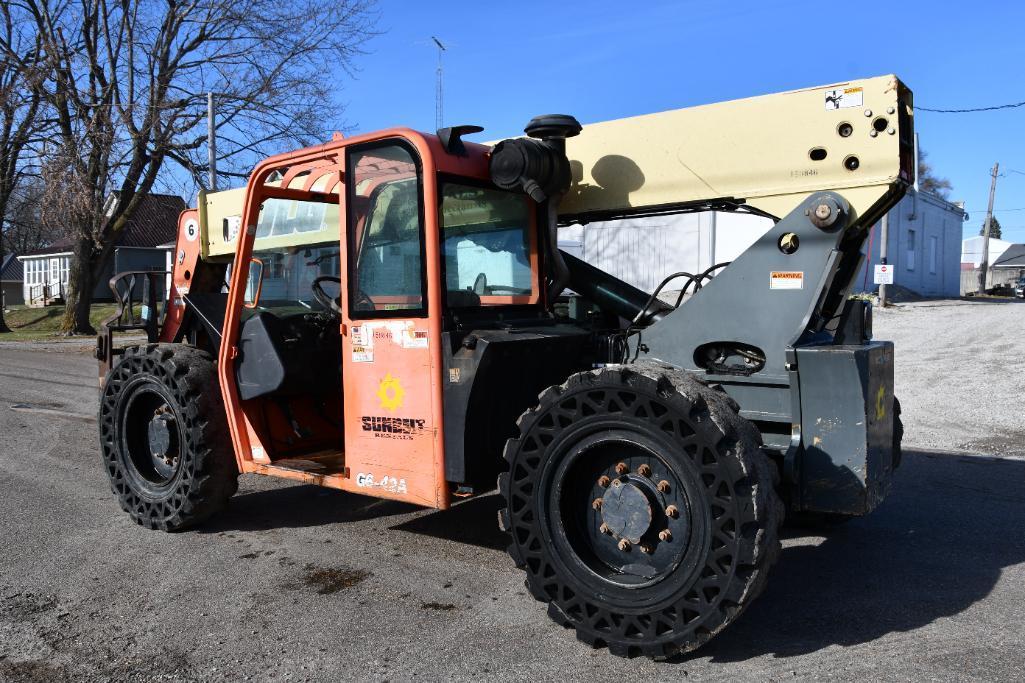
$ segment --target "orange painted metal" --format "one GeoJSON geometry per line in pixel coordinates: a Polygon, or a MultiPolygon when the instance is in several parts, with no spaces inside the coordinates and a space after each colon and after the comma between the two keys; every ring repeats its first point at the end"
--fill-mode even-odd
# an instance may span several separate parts
{"type": "Polygon", "coordinates": [[[186,308],[183,298],[189,291],[192,277],[196,270],[201,254],[201,240],[198,210],[189,209],[182,212],[179,217],[177,235],[172,268],[171,286],[167,294],[166,313],[159,337],[159,342],[170,342],[174,340],[182,324],[186,308]]]}
{"type": "MultiPolygon", "coordinates": [[[[450,496],[444,474],[444,419],[442,395],[442,261],[437,178],[438,172],[487,181],[489,147],[467,143],[465,157],[446,154],[436,137],[405,129],[394,129],[341,140],[269,158],[257,165],[247,187],[241,233],[236,250],[217,370],[239,470],[265,474],[438,508],[448,508],[450,496]],[[427,317],[406,319],[352,320],[346,295],[342,297],[343,395],[345,432],[344,443],[337,444],[338,455],[344,456],[344,466],[338,473],[320,474],[274,466],[274,452],[261,438],[261,418],[255,413],[257,401],[240,402],[235,379],[235,363],[245,288],[262,200],[270,196],[341,203],[339,241],[342,264],[349,263],[344,192],[344,157],[347,147],[391,139],[403,140],[415,150],[422,168],[427,317]],[[354,362],[354,327],[359,335],[375,335],[373,362],[354,362]],[[326,180],[326,193],[308,191],[326,173],[335,176],[326,180]],[[267,186],[267,179],[276,171],[283,175],[281,186],[267,186]],[[289,187],[291,181],[307,171],[302,190],[289,187]]],[[[348,268],[342,267],[342,291],[348,291],[348,268]]],[[[532,243],[532,260],[536,274],[537,245],[532,243]]]]}

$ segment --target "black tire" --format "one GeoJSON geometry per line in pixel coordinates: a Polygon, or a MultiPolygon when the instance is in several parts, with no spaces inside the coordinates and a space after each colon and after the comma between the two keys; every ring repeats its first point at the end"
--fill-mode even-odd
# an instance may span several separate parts
{"type": "Polygon", "coordinates": [[[237,472],[213,358],[205,351],[181,344],[152,344],[126,349],[122,359],[108,372],[101,397],[98,421],[103,462],[111,487],[121,506],[140,526],[176,532],[198,524],[226,506],[228,499],[237,491],[237,472]]]}
{"type": "Polygon", "coordinates": [[[499,513],[500,525],[513,536],[508,550],[517,566],[526,571],[526,585],[535,598],[548,604],[549,617],[574,630],[580,640],[595,647],[607,646],[614,655],[662,658],[696,649],[736,619],[761,591],[780,548],[778,533],[784,510],[775,490],[778,470],[760,450],[760,435],[751,423],[737,415],[737,405],[725,393],[707,387],[681,371],[647,362],[577,374],[540,394],[540,404],[519,418],[520,437],[508,441],[504,453],[510,471],[499,476],[499,488],[507,506],[499,513]],[[606,468],[609,462],[626,466],[625,471],[606,468]],[[601,497],[601,507],[594,509],[591,499],[601,497]],[[667,513],[671,505],[678,507],[676,517],[667,513]],[[656,535],[667,530],[673,534],[665,539],[656,535]]]}

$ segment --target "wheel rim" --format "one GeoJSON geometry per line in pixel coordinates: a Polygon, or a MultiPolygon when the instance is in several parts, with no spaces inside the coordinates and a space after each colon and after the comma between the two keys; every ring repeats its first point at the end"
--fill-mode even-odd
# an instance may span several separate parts
{"type": "Polygon", "coordinates": [[[665,455],[665,448],[641,435],[622,430],[601,430],[575,442],[567,448],[550,480],[561,483],[548,487],[548,525],[552,539],[573,573],[601,586],[628,589],[642,589],[654,586],[677,571],[691,572],[703,556],[704,514],[692,505],[691,480],[678,464],[665,455]]]}
{"type": "Polygon", "coordinates": [[[128,472],[151,487],[159,489],[168,487],[178,475],[182,465],[181,448],[183,437],[179,416],[170,399],[159,385],[149,382],[143,382],[127,392],[121,408],[120,432],[121,452],[128,472]]]}

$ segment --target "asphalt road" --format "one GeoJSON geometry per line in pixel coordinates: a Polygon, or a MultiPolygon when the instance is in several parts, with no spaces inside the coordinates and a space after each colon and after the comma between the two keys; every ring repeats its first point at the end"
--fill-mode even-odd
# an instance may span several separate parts
{"type": "Polygon", "coordinates": [[[875,513],[821,536],[787,531],[783,552],[763,595],[742,618],[696,654],[668,662],[617,659],[603,650],[591,651],[549,620],[542,607],[525,593],[522,576],[503,551],[505,536],[495,527],[496,496],[472,499],[445,513],[258,477],[244,477],[229,510],[198,531],[170,535],[138,528],[117,506],[100,466],[93,414],[96,402],[94,362],[84,353],[0,349],[0,681],[365,680],[513,679],[520,680],[768,680],[815,679],[932,680],[1020,680],[1025,663],[1025,460],[911,449],[890,496],[875,513]],[[16,403],[33,404],[33,413],[9,408],[16,403]]]}

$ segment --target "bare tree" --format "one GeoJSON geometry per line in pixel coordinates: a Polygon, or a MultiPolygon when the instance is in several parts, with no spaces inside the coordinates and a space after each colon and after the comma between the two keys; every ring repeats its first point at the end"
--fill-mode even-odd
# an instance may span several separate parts
{"type": "MultiPolygon", "coordinates": [[[[26,21],[6,3],[0,3],[0,40],[3,44],[0,50],[0,264],[3,264],[5,236],[9,226],[9,208],[12,197],[26,173],[25,155],[34,141],[39,125],[39,113],[42,97],[38,85],[40,76],[39,61],[41,57],[39,50],[40,41],[26,21]]],[[[10,331],[3,316],[3,310],[0,306],[0,333],[10,331]]]]}
{"type": "Polygon", "coordinates": [[[931,164],[927,160],[928,155],[924,150],[920,150],[918,169],[919,186],[921,190],[935,194],[940,197],[947,199],[952,189],[952,185],[949,179],[937,175],[931,164]]]}
{"type": "Polygon", "coordinates": [[[62,221],[48,222],[44,221],[44,210],[45,186],[41,179],[34,176],[23,177],[9,197],[6,209],[2,239],[5,253],[23,254],[47,247],[65,238],[62,221]]]}
{"type": "Polygon", "coordinates": [[[144,196],[151,191],[170,160],[198,179],[205,173],[205,93],[216,92],[218,149],[226,174],[243,177],[254,157],[323,140],[342,114],[331,96],[372,33],[375,16],[370,0],[19,0],[9,2],[33,16],[48,73],[40,91],[55,121],[56,132],[44,172],[48,192],[45,207],[68,222],[75,244],[63,328],[66,333],[93,333],[88,317],[91,294],[121,234],[144,196]]]}

